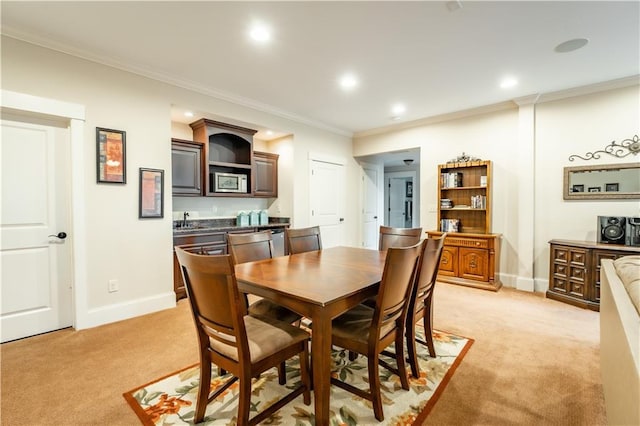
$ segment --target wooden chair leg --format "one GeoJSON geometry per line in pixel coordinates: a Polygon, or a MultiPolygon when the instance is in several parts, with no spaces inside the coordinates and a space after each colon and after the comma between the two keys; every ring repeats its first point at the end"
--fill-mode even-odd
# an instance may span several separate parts
{"type": "Polygon", "coordinates": [[[395,344],[396,358],[398,373],[401,383],[402,388],[405,390],[409,390],[409,384],[407,374],[405,358],[403,346],[403,336],[398,332],[395,340],[395,344]]]}
{"type": "Polygon", "coordinates": [[[419,378],[420,374],[419,366],[418,362],[416,342],[416,325],[415,321],[408,321],[406,329],[406,339],[408,354],[409,362],[411,370],[411,373],[414,378],[419,378]]]}
{"type": "Polygon", "coordinates": [[[244,378],[239,380],[239,391],[238,414],[237,412],[238,420],[238,425],[249,425],[249,416],[251,404],[250,400],[251,396],[251,378],[244,378]]]}
{"type": "Polygon", "coordinates": [[[370,385],[370,390],[375,418],[379,421],[383,421],[384,417],[382,404],[380,384],[378,361],[379,354],[369,354],[368,359],[368,370],[370,385]]]}
{"type": "Polygon", "coordinates": [[[432,317],[432,313],[430,309],[430,312],[425,312],[423,319],[425,339],[429,351],[429,355],[434,358],[436,357],[435,347],[433,340],[432,317]]]}
{"type": "Polygon", "coordinates": [[[278,381],[280,385],[285,385],[286,383],[286,366],[284,361],[279,364],[277,368],[278,374],[278,381]]]}
{"type": "Polygon", "coordinates": [[[195,423],[199,423],[203,421],[204,416],[208,403],[208,398],[210,393],[211,373],[212,369],[210,361],[205,361],[200,363],[200,382],[196,402],[196,410],[194,420],[195,423]]]}
{"type": "Polygon", "coordinates": [[[305,341],[303,350],[300,354],[300,359],[301,381],[306,388],[303,394],[303,400],[305,405],[310,405],[311,400],[310,397],[311,384],[309,364],[309,352],[305,341]]]}

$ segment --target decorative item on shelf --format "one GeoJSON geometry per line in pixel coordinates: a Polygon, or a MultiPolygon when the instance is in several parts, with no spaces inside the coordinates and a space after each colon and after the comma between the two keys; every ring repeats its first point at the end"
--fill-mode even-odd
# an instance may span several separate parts
{"type": "Polygon", "coordinates": [[[485,209],[486,207],[486,196],[480,195],[473,195],[475,196],[471,196],[471,208],[480,209],[485,209]]]}
{"type": "Polygon", "coordinates": [[[470,156],[462,152],[462,154],[457,157],[448,161],[451,163],[460,162],[479,161],[483,161],[479,158],[470,156]]]}
{"type": "Polygon", "coordinates": [[[249,214],[243,211],[239,211],[237,215],[236,221],[236,225],[241,227],[245,227],[249,226],[249,214]]]}
{"type": "Polygon", "coordinates": [[[139,168],[139,218],[163,218],[164,181],[164,170],[144,168],[139,168]]]}
{"type": "Polygon", "coordinates": [[[268,213],[267,210],[261,210],[260,213],[259,220],[259,224],[262,225],[267,225],[269,221],[268,217],[268,213]]]}
{"type": "Polygon", "coordinates": [[[630,139],[625,139],[618,145],[614,140],[602,150],[595,151],[586,153],[585,156],[575,155],[569,155],[569,161],[573,161],[577,158],[584,160],[599,159],[601,154],[605,154],[605,153],[618,158],[623,158],[631,154],[636,155],[640,153],[640,140],[637,134],[630,139]]]}
{"type": "Polygon", "coordinates": [[[126,184],[126,151],[125,147],[126,141],[126,132],[124,131],[96,127],[96,148],[97,170],[97,183],[107,183],[126,184]]]}
{"type": "Polygon", "coordinates": [[[487,185],[487,176],[480,176],[480,186],[482,187],[486,187],[487,185]]]}
{"type": "Polygon", "coordinates": [[[453,207],[453,202],[449,199],[441,199],[440,202],[440,207],[444,209],[449,209],[453,207]]]}
{"type": "Polygon", "coordinates": [[[249,212],[249,225],[251,226],[255,226],[260,224],[259,221],[259,214],[260,212],[256,210],[249,212]]]}
{"type": "Polygon", "coordinates": [[[460,220],[458,219],[441,219],[440,230],[442,232],[459,232],[460,226],[460,220]]]}
{"type": "Polygon", "coordinates": [[[441,173],[441,188],[445,189],[450,188],[455,188],[463,186],[463,177],[462,173],[456,172],[449,173],[441,173]]]}

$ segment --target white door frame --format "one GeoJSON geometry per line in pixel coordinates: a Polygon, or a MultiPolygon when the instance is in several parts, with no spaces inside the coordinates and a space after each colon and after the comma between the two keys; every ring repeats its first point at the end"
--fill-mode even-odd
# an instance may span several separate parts
{"type": "Polygon", "coordinates": [[[62,118],[69,121],[71,153],[71,210],[70,214],[71,226],[71,233],[73,237],[72,260],[72,294],[74,310],[73,317],[73,326],[78,330],[89,326],[87,317],[88,309],[87,303],[86,268],[86,231],[84,207],[85,201],[84,142],[85,107],[79,104],[70,103],[6,90],[2,90],[0,100],[2,110],[45,116],[62,118]]]}
{"type": "Polygon", "coordinates": [[[413,192],[412,215],[412,220],[413,226],[422,226],[415,223],[417,218],[418,222],[420,218],[416,216],[417,207],[420,202],[420,189],[417,177],[417,172],[413,170],[408,171],[390,172],[384,172],[384,224],[387,225],[389,218],[388,212],[389,180],[391,177],[396,178],[405,178],[410,177],[413,181],[413,192]]]}
{"type": "Polygon", "coordinates": [[[384,224],[384,217],[385,213],[384,208],[384,191],[380,189],[384,187],[384,166],[380,164],[362,162],[360,163],[361,169],[361,182],[360,212],[359,241],[364,242],[364,220],[362,216],[362,213],[364,209],[364,201],[366,189],[365,185],[363,184],[366,174],[365,169],[371,169],[377,171],[377,179],[376,186],[378,190],[376,211],[378,227],[384,224]]]}

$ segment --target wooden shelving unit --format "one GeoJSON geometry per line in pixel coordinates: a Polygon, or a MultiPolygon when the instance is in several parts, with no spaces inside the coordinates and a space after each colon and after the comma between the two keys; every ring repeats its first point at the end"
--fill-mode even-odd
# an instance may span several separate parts
{"type": "Polygon", "coordinates": [[[496,276],[498,271],[500,235],[491,233],[492,177],[492,161],[479,161],[453,162],[439,165],[438,202],[438,230],[426,232],[430,238],[447,233],[438,276],[439,281],[496,291],[502,286],[496,276]]]}

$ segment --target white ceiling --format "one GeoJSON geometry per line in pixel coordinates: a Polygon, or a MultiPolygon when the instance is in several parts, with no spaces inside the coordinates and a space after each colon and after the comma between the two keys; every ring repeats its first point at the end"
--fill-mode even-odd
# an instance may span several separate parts
{"type": "Polygon", "coordinates": [[[640,75],[640,2],[519,1],[513,2],[416,2],[100,2],[1,2],[1,21],[4,34],[196,90],[344,134],[350,134],[467,109],[505,102],[524,96],[547,93],[640,75]],[[274,39],[266,45],[256,45],[247,36],[248,30],[255,21],[271,27],[274,39]],[[555,53],[554,46],[573,38],[588,38],[588,46],[570,53],[555,53]],[[349,93],[339,87],[338,78],[347,71],[356,74],[361,83],[349,93]],[[406,105],[407,111],[398,121],[391,120],[391,105],[399,101],[406,105]],[[519,79],[519,85],[507,90],[499,88],[499,81],[507,75],[519,79]]]}

